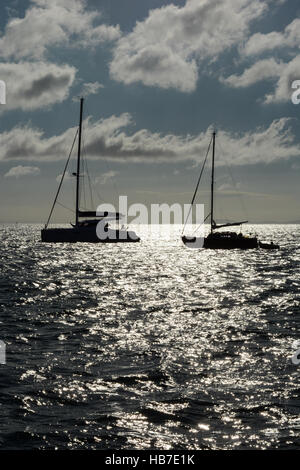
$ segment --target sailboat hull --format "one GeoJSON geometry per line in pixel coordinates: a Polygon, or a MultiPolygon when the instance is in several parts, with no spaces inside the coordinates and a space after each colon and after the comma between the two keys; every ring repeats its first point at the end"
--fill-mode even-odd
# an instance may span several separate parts
{"type": "Polygon", "coordinates": [[[224,236],[219,237],[215,236],[209,236],[204,239],[204,243],[203,247],[207,249],[254,249],[258,247],[258,241],[256,237],[247,237],[237,235],[233,237],[229,236],[228,237],[224,236]]]}
{"type": "Polygon", "coordinates": [[[132,243],[139,242],[140,238],[133,231],[115,230],[109,229],[107,232],[107,238],[103,239],[104,240],[98,238],[95,228],[85,227],[74,227],[70,228],[55,228],[45,229],[41,230],[41,241],[48,243],[75,243],[79,242],[88,243],[132,243]]]}
{"type": "MultiPolygon", "coordinates": [[[[247,237],[241,234],[237,234],[233,232],[222,232],[218,233],[214,233],[209,235],[202,240],[202,248],[209,249],[253,249],[258,248],[258,241],[256,237],[247,237]]],[[[188,247],[192,248],[197,247],[197,237],[189,237],[183,236],[182,239],[183,243],[188,247]]]]}
{"type": "MultiPolygon", "coordinates": [[[[214,130],[207,152],[192,199],[191,206],[193,205],[197,192],[204,168],[211,144],[213,144],[212,151],[211,189],[210,212],[203,222],[204,223],[209,216],[211,231],[207,237],[203,238],[182,236],[182,241],[187,248],[223,249],[255,249],[259,248],[268,249],[278,249],[279,245],[272,243],[274,242],[268,243],[261,242],[255,237],[246,236],[241,233],[226,231],[217,232],[216,229],[234,226],[239,226],[247,221],[216,224],[214,217],[214,188],[215,184],[214,177],[215,155],[215,143],[216,133],[214,130]]],[[[186,221],[184,227],[185,229],[186,221]]]]}

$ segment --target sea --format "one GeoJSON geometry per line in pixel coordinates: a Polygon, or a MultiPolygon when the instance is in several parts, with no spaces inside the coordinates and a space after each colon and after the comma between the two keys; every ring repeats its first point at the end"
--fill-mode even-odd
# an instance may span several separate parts
{"type": "Polygon", "coordinates": [[[299,295],[300,225],[264,225],[248,226],[263,240],[272,240],[280,245],[280,250],[218,250],[188,249],[180,242],[180,227],[164,227],[152,232],[145,226],[133,227],[143,241],[130,244],[44,244],[40,242],[41,225],[1,224],[0,229],[1,244],[0,305],[0,450],[69,449],[178,449],[193,450],[300,449],[300,322],[299,295]]]}

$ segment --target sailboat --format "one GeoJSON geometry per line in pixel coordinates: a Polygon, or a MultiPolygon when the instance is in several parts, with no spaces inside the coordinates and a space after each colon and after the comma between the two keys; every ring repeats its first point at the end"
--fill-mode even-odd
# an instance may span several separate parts
{"type": "MultiPolygon", "coordinates": [[[[203,239],[201,245],[198,240],[201,240],[194,236],[186,236],[182,234],[182,242],[188,247],[194,247],[201,246],[202,248],[215,249],[252,249],[256,248],[273,249],[278,249],[279,245],[272,243],[262,242],[255,236],[248,236],[241,233],[237,233],[233,231],[222,231],[218,232],[218,229],[235,226],[240,226],[249,221],[234,222],[221,224],[217,224],[214,219],[214,196],[215,190],[214,186],[215,158],[215,151],[216,133],[214,130],[201,171],[191,203],[192,208],[198,189],[201,178],[210,148],[212,142],[212,158],[211,181],[210,204],[210,212],[204,222],[210,217],[210,233],[203,239]]],[[[184,232],[185,225],[182,231],[184,232]]]]}
{"type": "Polygon", "coordinates": [[[81,148],[84,98],[80,98],[80,111],[79,126],[67,161],[64,170],[47,222],[41,232],[41,238],[42,242],[54,243],[61,242],[68,242],[73,243],[77,242],[100,243],[140,242],[140,238],[132,231],[128,231],[122,228],[118,229],[119,221],[122,217],[121,213],[103,212],[98,212],[94,210],[80,210],[80,188],[81,168],[81,148]],[[78,134],[77,171],[72,175],[76,176],[76,190],[75,213],[75,221],[70,227],[52,228],[48,228],[49,223],[55,206],[57,202],[58,197],[67,168],[77,136],[78,134]],[[115,230],[109,226],[109,221],[114,221],[118,224],[115,230]]]}

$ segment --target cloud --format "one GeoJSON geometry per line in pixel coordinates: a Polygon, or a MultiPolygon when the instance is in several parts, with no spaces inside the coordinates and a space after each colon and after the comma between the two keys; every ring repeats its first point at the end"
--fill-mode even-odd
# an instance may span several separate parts
{"type": "Polygon", "coordinates": [[[218,132],[217,142],[221,142],[223,159],[231,165],[255,164],[259,163],[266,164],[272,163],[281,160],[285,160],[294,157],[300,157],[300,146],[294,142],[294,138],[290,126],[290,119],[286,118],[281,118],[272,122],[267,128],[259,128],[251,132],[246,132],[242,134],[233,134],[222,131],[218,132]]]}
{"type": "MultiPolygon", "coordinates": [[[[0,160],[42,161],[50,161],[65,160],[70,149],[76,133],[77,127],[70,128],[61,134],[46,138],[42,130],[28,126],[18,126],[10,130],[0,134],[1,143],[0,150],[0,160]]],[[[112,116],[107,119],[92,123],[89,118],[83,121],[85,149],[91,158],[105,157],[109,154],[114,154],[114,147],[117,148],[114,140],[122,137],[121,128],[128,126],[131,122],[131,117],[126,113],[119,116],[112,116]]]]}
{"type": "Polygon", "coordinates": [[[18,63],[0,63],[0,76],[6,83],[6,94],[7,92],[6,104],[3,110],[19,109],[26,110],[34,110],[42,107],[49,106],[66,99],[69,93],[70,88],[74,82],[76,71],[74,67],[66,65],[58,65],[41,62],[22,62],[18,63]]]}
{"type": "Polygon", "coordinates": [[[18,165],[20,166],[13,167],[3,176],[6,178],[12,178],[10,177],[17,178],[17,179],[24,176],[35,176],[40,174],[40,170],[38,167],[26,166],[18,165]]]}
{"type": "MultiPolygon", "coordinates": [[[[280,103],[290,101],[293,92],[291,85],[293,81],[299,79],[300,61],[300,55],[298,54],[292,60],[285,62],[281,61],[277,61],[273,58],[265,58],[256,62],[248,68],[240,75],[232,75],[226,78],[222,77],[221,81],[226,84],[233,87],[246,87],[254,84],[261,80],[272,79],[276,79],[275,84],[274,92],[269,94],[264,97],[264,103],[280,103]]],[[[283,49],[288,49],[289,57],[291,56],[291,50],[300,48],[300,19],[297,18],[287,25],[282,32],[274,31],[265,34],[257,33],[251,36],[246,43],[240,50],[241,57],[262,55],[272,51],[283,49]]]]}
{"type": "Polygon", "coordinates": [[[240,75],[232,75],[226,78],[221,78],[221,82],[232,87],[239,88],[243,87],[247,87],[258,82],[259,81],[269,79],[273,79],[279,77],[283,70],[286,64],[276,62],[276,60],[272,58],[269,59],[261,60],[257,62],[253,65],[247,69],[240,75]]]}
{"type": "MultiPolygon", "coordinates": [[[[103,158],[126,163],[133,162],[156,163],[167,162],[175,164],[181,161],[191,161],[200,165],[202,156],[206,153],[212,130],[208,129],[195,136],[183,136],[171,134],[164,135],[143,129],[133,132],[131,128],[133,124],[129,114],[123,114],[98,121],[92,122],[89,118],[84,121],[85,154],[87,158],[95,160],[103,158]]],[[[272,122],[268,127],[241,134],[235,134],[222,129],[218,131],[217,143],[221,143],[222,153],[218,152],[216,164],[246,165],[261,163],[265,164],[300,156],[300,146],[294,142],[289,118],[281,118],[272,122]]],[[[71,128],[59,135],[46,138],[41,130],[28,127],[17,127],[1,134],[0,161],[54,161],[66,159],[77,128],[71,128]]]]}
{"type": "Polygon", "coordinates": [[[278,62],[273,58],[261,60],[257,62],[246,70],[240,75],[232,75],[226,78],[222,77],[220,81],[229,86],[237,88],[247,87],[263,80],[272,79],[276,81],[274,92],[266,95],[262,101],[266,104],[275,103],[280,103],[290,101],[294,90],[292,88],[292,82],[299,79],[300,61],[300,54],[288,63],[278,62]]]}
{"type": "Polygon", "coordinates": [[[157,86],[161,88],[175,88],[183,92],[190,92],[195,90],[198,77],[197,68],[195,60],[191,60],[187,61],[178,54],[174,53],[170,48],[161,46],[158,44],[145,47],[132,55],[129,51],[125,53],[116,52],[110,67],[110,71],[113,78],[118,81],[122,81],[126,84],[129,84],[140,81],[145,85],[152,86],[157,86]]]}
{"type": "Polygon", "coordinates": [[[104,173],[96,178],[95,179],[95,184],[99,184],[104,185],[109,181],[113,179],[118,173],[119,172],[113,171],[109,171],[105,173],[104,173]]]}
{"type": "Polygon", "coordinates": [[[11,18],[7,24],[3,35],[0,39],[0,56],[6,59],[11,58],[18,60],[27,58],[34,59],[42,59],[49,47],[58,46],[71,47],[87,47],[94,46],[102,42],[117,40],[120,36],[119,26],[113,26],[102,24],[95,25],[95,22],[100,20],[101,15],[97,11],[86,10],[86,2],[83,0],[32,0],[29,8],[27,9],[23,18],[11,18]]]}
{"type": "Polygon", "coordinates": [[[80,45],[84,47],[97,46],[99,43],[116,41],[121,35],[121,33],[119,25],[115,26],[103,25],[98,26],[89,29],[84,33],[82,41],[81,40],[80,45]]]}
{"type": "Polygon", "coordinates": [[[164,88],[174,88],[183,92],[190,92],[195,90],[198,77],[198,64],[205,59],[215,60],[219,54],[240,43],[248,33],[249,25],[253,19],[260,17],[267,8],[267,2],[259,0],[187,0],[183,7],[179,7],[172,4],[150,11],[148,17],[143,21],[137,22],[132,32],[120,38],[114,49],[113,58],[110,64],[110,73],[113,79],[129,84],[139,81],[146,85],[164,88]]]}
{"type": "Polygon", "coordinates": [[[247,42],[242,50],[242,54],[247,55],[258,55],[275,49],[287,47],[294,48],[300,48],[300,18],[294,20],[285,28],[283,32],[278,32],[274,31],[266,34],[258,33],[251,36],[247,42]]]}
{"type": "Polygon", "coordinates": [[[265,101],[267,103],[280,103],[290,101],[294,90],[292,88],[292,81],[300,79],[300,55],[299,55],[285,65],[282,70],[278,81],[277,82],[274,93],[266,96],[265,101]]]}
{"type": "Polygon", "coordinates": [[[96,81],[97,82],[92,82],[84,83],[83,86],[82,90],[81,95],[86,97],[92,94],[97,94],[97,93],[100,88],[104,88],[104,86],[100,83],[96,81]]]}

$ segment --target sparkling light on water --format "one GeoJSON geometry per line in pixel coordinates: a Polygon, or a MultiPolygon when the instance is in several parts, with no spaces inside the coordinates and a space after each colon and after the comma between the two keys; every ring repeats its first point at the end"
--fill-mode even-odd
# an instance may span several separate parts
{"type": "Polygon", "coordinates": [[[299,448],[300,369],[291,362],[293,340],[299,339],[299,226],[252,226],[265,239],[272,239],[283,247],[278,251],[247,250],[238,251],[189,250],[181,244],[177,226],[171,238],[158,231],[150,237],[145,227],[132,227],[144,240],[139,244],[105,245],[73,244],[43,244],[39,242],[39,227],[34,225],[2,225],[1,230],[0,339],[6,342],[7,364],[0,367],[1,403],[0,446],[6,449],[22,448],[211,449],[299,448]]]}

